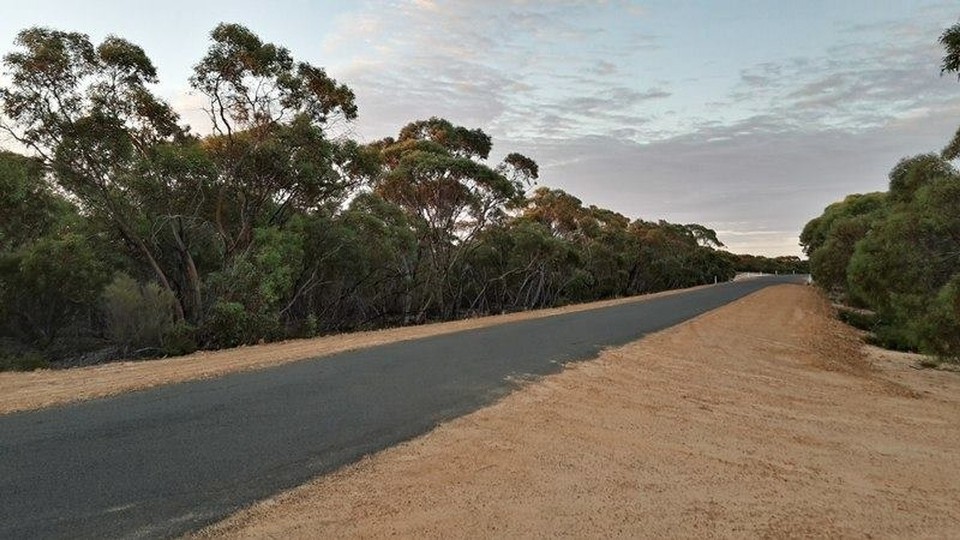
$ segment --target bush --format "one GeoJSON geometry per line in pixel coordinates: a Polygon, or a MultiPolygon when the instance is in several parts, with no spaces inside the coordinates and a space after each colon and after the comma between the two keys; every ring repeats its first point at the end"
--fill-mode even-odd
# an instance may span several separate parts
{"type": "Polygon", "coordinates": [[[842,308],[838,310],[838,318],[845,323],[858,329],[871,332],[874,331],[877,323],[877,316],[872,313],[842,308]]]}
{"type": "Polygon", "coordinates": [[[878,322],[874,329],[874,333],[867,341],[871,344],[889,350],[904,352],[919,352],[915,337],[906,329],[901,325],[897,325],[885,324],[878,322]]]}
{"type": "Polygon", "coordinates": [[[50,367],[47,361],[40,353],[32,352],[30,353],[15,354],[4,356],[0,356],[0,372],[5,371],[31,371],[50,367]]]}
{"type": "Polygon", "coordinates": [[[960,274],[956,274],[942,289],[935,299],[926,315],[917,324],[923,352],[930,354],[934,354],[942,360],[955,363],[960,362],[960,274]]]}
{"type": "Polygon", "coordinates": [[[318,335],[320,327],[318,317],[314,314],[310,314],[300,322],[294,330],[289,332],[289,335],[293,337],[304,338],[312,338],[318,335]]]}
{"type": "Polygon", "coordinates": [[[174,332],[174,312],[176,300],[171,292],[154,283],[142,285],[129,276],[121,274],[109,285],[105,288],[102,295],[106,332],[109,339],[123,348],[125,353],[140,353],[150,351],[157,353],[163,352],[164,338],[174,332]]]}
{"type": "Polygon", "coordinates": [[[206,320],[203,327],[203,333],[206,337],[207,344],[213,348],[230,347],[242,344],[247,334],[247,319],[245,310],[242,304],[235,302],[218,302],[214,306],[206,320]]]}
{"type": "Polygon", "coordinates": [[[838,318],[843,322],[853,327],[871,334],[865,339],[870,344],[890,350],[905,352],[918,352],[917,340],[910,327],[902,324],[892,324],[888,321],[884,321],[876,313],[853,309],[849,309],[841,307],[838,311],[838,318]]]}
{"type": "Polygon", "coordinates": [[[240,345],[257,343],[261,341],[273,341],[283,336],[281,325],[276,317],[265,314],[248,311],[241,303],[220,301],[214,305],[204,324],[201,332],[205,339],[205,346],[211,348],[235,347],[240,345]]]}
{"type": "Polygon", "coordinates": [[[164,355],[171,356],[179,356],[189,354],[195,351],[199,348],[197,342],[197,329],[193,326],[185,322],[181,322],[173,325],[164,333],[162,343],[163,343],[162,350],[164,355]]]}

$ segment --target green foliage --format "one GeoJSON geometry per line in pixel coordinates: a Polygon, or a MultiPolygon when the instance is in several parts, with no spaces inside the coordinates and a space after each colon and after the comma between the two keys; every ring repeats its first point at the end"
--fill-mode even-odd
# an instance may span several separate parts
{"type": "Polygon", "coordinates": [[[945,48],[945,53],[941,65],[941,73],[954,73],[960,80],[960,23],[952,26],[943,32],[939,39],[939,43],[945,48]]]}
{"type": "Polygon", "coordinates": [[[49,362],[44,358],[42,354],[35,352],[18,354],[0,354],[0,372],[7,371],[32,371],[49,367],[49,362]]]}
{"type": "Polygon", "coordinates": [[[915,157],[903,159],[894,167],[889,176],[890,197],[896,202],[910,202],[918,190],[928,184],[942,178],[957,177],[957,171],[947,162],[939,156],[934,154],[924,154],[915,157]]]}
{"type": "Polygon", "coordinates": [[[62,222],[69,219],[72,209],[67,202],[53,193],[43,178],[42,166],[40,162],[14,153],[0,151],[0,216],[9,216],[9,219],[0,219],[0,252],[13,251],[52,231],[62,222]]]}
{"type": "Polygon", "coordinates": [[[829,290],[845,290],[847,283],[847,269],[857,244],[867,233],[870,229],[871,223],[869,219],[861,216],[836,221],[833,225],[823,245],[812,253],[810,257],[811,272],[818,283],[829,290]]]}
{"type": "Polygon", "coordinates": [[[302,236],[290,231],[282,232],[274,227],[255,230],[255,249],[252,253],[252,260],[259,276],[257,290],[260,297],[259,306],[268,311],[278,307],[278,303],[290,296],[303,264],[303,255],[302,236]]]}
{"type": "Polygon", "coordinates": [[[280,338],[279,323],[273,314],[266,314],[250,312],[241,304],[237,302],[221,301],[214,305],[203,326],[200,330],[200,334],[204,337],[206,346],[210,348],[220,348],[254,344],[261,341],[267,341],[280,338]]]}
{"type": "Polygon", "coordinates": [[[164,356],[177,356],[189,354],[199,349],[197,336],[198,332],[197,328],[183,321],[179,321],[168,327],[162,337],[162,346],[161,351],[164,356]]]}
{"type": "Polygon", "coordinates": [[[628,295],[729,280],[735,274],[730,254],[709,247],[716,232],[700,226],[634,221],[614,212],[592,206],[585,208],[580,200],[562,191],[541,187],[528,200],[520,217],[485,232],[468,262],[468,267],[477,283],[466,296],[473,299],[469,305],[485,310],[522,309],[628,295]]]}
{"type": "Polygon", "coordinates": [[[817,283],[829,290],[849,295],[847,268],[853,256],[856,245],[871,229],[875,224],[883,219],[888,211],[888,195],[884,193],[872,193],[863,195],[857,194],[847,196],[843,201],[829,205],[820,217],[810,221],[800,236],[801,244],[809,258],[810,272],[817,283]]]}
{"type": "Polygon", "coordinates": [[[304,254],[304,237],[296,227],[282,230],[274,227],[255,229],[254,234],[255,241],[242,256],[234,258],[223,270],[209,274],[207,282],[211,295],[228,303],[236,302],[244,306],[245,310],[255,313],[278,312],[290,297],[302,271],[304,254]]]}
{"type": "Polygon", "coordinates": [[[419,248],[416,259],[407,273],[410,280],[422,281],[423,293],[406,297],[408,306],[404,318],[421,320],[429,315],[454,316],[463,288],[452,280],[474,240],[484,229],[506,219],[506,208],[521,205],[525,185],[539,174],[533,161],[518,154],[510,154],[508,160],[493,168],[485,162],[492,147],[491,138],[479,129],[468,129],[438,118],[410,123],[401,130],[398,139],[387,138],[370,146],[378,150],[383,169],[374,182],[376,195],[403,209],[415,230],[419,248]]]}
{"type": "MultiPolygon", "coordinates": [[[[941,65],[941,74],[948,73],[956,75],[960,81],[960,22],[952,26],[943,32],[939,39],[939,43],[944,47],[945,53],[941,65]]],[[[945,159],[950,160],[954,160],[960,157],[960,128],[950,142],[943,150],[941,155],[945,159]]]]}
{"type": "Polygon", "coordinates": [[[781,256],[772,258],[747,254],[732,255],[730,259],[734,267],[737,272],[755,272],[771,274],[806,274],[810,272],[809,260],[804,260],[795,256],[781,256]]]}
{"type": "Polygon", "coordinates": [[[875,331],[878,321],[876,314],[869,312],[865,312],[853,309],[840,309],[838,312],[838,318],[847,324],[863,331],[875,331]]]}
{"type": "Polygon", "coordinates": [[[252,318],[246,311],[242,304],[235,302],[217,302],[206,319],[203,331],[207,336],[207,340],[214,348],[223,347],[233,347],[247,343],[256,332],[252,325],[252,318]]]}
{"type": "MultiPolygon", "coordinates": [[[[159,144],[182,140],[187,136],[177,123],[178,117],[169,106],[152,93],[149,85],[157,82],[155,68],[140,47],[112,35],[96,46],[86,34],[31,27],[17,35],[17,51],[5,55],[4,61],[11,83],[0,90],[0,110],[9,122],[4,120],[5,131],[33,152],[58,185],[80,202],[86,213],[109,224],[123,239],[124,245],[137,257],[145,260],[159,283],[169,290],[173,289],[170,278],[158,262],[158,254],[138,226],[145,220],[131,195],[134,172],[150,150],[159,144]]],[[[183,317],[182,307],[178,304],[178,316],[183,317]]]]}
{"type": "Polygon", "coordinates": [[[864,196],[852,196],[838,205],[832,205],[808,227],[809,239],[821,233],[824,240],[812,243],[811,266],[816,280],[825,287],[843,289],[853,299],[875,311],[879,317],[874,327],[877,343],[901,350],[917,350],[949,358],[958,358],[957,338],[960,334],[960,324],[954,308],[956,284],[960,277],[960,173],[939,157],[928,154],[902,160],[891,172],[889,197],[876,197],[864,206],[864,196]]]}
{"type": "Polygon", "coordinates": [[[960,271],[951,278],[951,279],[939,292],[930,307],[929,311],[920,323],[919,331],[922,349],[933,353],[945,359],[955,361],[960,361],[960,271]]]}
{"type": "Polygon", "coordinates": [[[804,228],[800,236],[800,242],[806,254],[810,256],[826,242],[831,233],[832,228],[839,222],[841,223],[847,220],[863,217],[869,220],[885,211],[887,194],[883,193],[870,193],[848,195],[843,201],[829,205],[821,216],[810,221],[804,228]]]}
{"type": "MultiPolygon", "coordinates": [[[[104,290],[102,296],[106,335],[113,342],[122,347],[125,353],[141,354],[145,352],[154,355],[163,351],[166,337],[178,335],[182,331],[175,324],[174,298],[173,294],[154,283],[141,284],[129,276],[120,274],[104,290]]],[[[183,343],[178,343],[175,349],[181,347],[183,343]]]]}
{"type": "Polygon", "coordinates": [[[58,352],[82,349],[89,343],[90,332],[85,329],[85,321],[95,313],[99,290],[109,278],[108,263],[95,234],[89,230],[74,206],[52,190],[44,176],[41,162],[11,153],[0,153],[0,215],[5,216],[0,222],[0,354],[5,355],[10,363],[23,356],[25,364],[33,364],[31,354],[56,356],[58,352]]]}
{"type": "MultiPolygon", "coordinates": [[[[284,337],[285,329],[282,320],[298,297],[305,267],[309,223],[307,219],[296,218],[286,230],[272,227],[254,229],[253,242],[242,255],[234,258],[223,269],[209,274],[206,279],[207,297],[216,299],[215,303],[209,308],[199,329],[200,341],[204,348],[216,348],[256,343],[262,340],[270,341],[284,337]]],[[[296,321],[291,321],[291,334],[298,325],[296,321]]]]}
{"type": "Polygon", "coordinates": [[[205,57],[196,65],[190,84],[211,99],[211,117],[218,132],[231,132],[269,124],[287,112],[308,117],[311,122],[325,123],[330,115],[339,111],[348,119],[356,118],[357,113],[353,91],[328,77],[324,70],[304,62],[295,62],[289,50],[271,43],[264,43],[252,31],[238,24],[221,23],[210,34],[212,43],[205,57]]]}
{"type": "Polygon", "coordinates": [[[904,329],[906,342],[926,352],[953,357],[957,355],[956,345],[952,345],[952,337],[960,333],[960,326],[950,312],[950,297],[960,270],[960,176],[955,174],[934,178],[916,190],[912,198],[897,205],[886,222],[858,247],[858,260],[851,267],[851,278],[863,282],[858,285],[863,295],[876,305],[894,325],[904,329]]]}
{"type": "Polygon", "coordinates": [[[917,348],[915,336],[908,329],[896,324],[878,324],[873,329],[873,333],[865,340],[870,344],[887,349],[896,351],[917,353],[920,350],[917,348]]]}
{"type": "Polygon", "coordinates": [[[36,347],[45,348],[53,345],[63,330],[74,323],[93,307],[101,289],[108,278],[108,271],[87,239],[76,233],[65,233],[58,238],[43,237],[13,253],[0,254],[0,299],[5,317],[7,331],[22,341],[36,347]]]}

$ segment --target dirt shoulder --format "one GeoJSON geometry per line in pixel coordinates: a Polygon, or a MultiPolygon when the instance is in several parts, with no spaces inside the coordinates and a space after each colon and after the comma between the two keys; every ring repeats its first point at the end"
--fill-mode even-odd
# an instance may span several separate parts
{"type": "Polygon", "coordinates": [[[336,335],[207,352],[200,352],[176,358],[122,362],[64,370],[42,370],[31,372],[0,372],[0,414],[29,410],[115,395],[162,385],[221,376],[230,373],[263,369],[282,364],[390,343],[480,328],[522,320],[539,318],[647,300],[702,288],[702,287],[547,309],[433,324],[336,335]]]}
{"type": "Polygon", "coordinates": [[[914,359],[865,351],[852,330],[830,318],[830,305],[810,287],[786,285],[766,289],[723,308],[528,385],[493,406],[440,426],[435,431],[250,508],[199,534],[204,537],[434,537],[727,537],[731,536],[956,537],[960,529],[960,374],[910,368],[914,359]]]}

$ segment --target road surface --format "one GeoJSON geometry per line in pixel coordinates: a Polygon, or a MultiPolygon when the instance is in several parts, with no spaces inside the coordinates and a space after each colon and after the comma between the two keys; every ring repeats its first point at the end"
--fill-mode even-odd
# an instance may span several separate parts
{"type": "Polygon", "coordinates": [[[557,373],[566,362],[593,358],[604,347],[621,345],[726,304],[769,285],[797,280],[790,277],[770,277],[705,288],[635,303],[506,324],[376,347],[209,380],[189,382],[61,407],[0,416],[0,538],[60,538],[173,537],[209,524],[244,506],[352,462],[365,455],[422,434],[439,423],[486,406],[512,390],[520,379],[557,373]]]}

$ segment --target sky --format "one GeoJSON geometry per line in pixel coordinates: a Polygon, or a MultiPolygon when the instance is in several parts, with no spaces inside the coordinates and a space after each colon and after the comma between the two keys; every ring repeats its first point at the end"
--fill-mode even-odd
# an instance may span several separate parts
{"type": "Polygon", "coordinates": [[[17,31],[35,25],[88,33],[96,42],[113,33],[141,45],[157,66],[160,79],[157,89],[198,132],[207,129],[201,100],[187,85],[191,70],[207,49],[209,32],[220,22],[243,23],[265,40],[287,47],[296,58],[319,66],[355,91],[361,118],[349,128],[351,135],[365,141],[396,134],[404,124],[436,115],[471,128],[480,127],[494,138],[494,159],[517,150],[540,163],[542,185],[564,189],[584,201],[636,218],[703,224],[715,229],[730,251],[770,255],[799,255],[798,234],[806,222],[848,193],[886,190],[888,172],[902,157],[941,149],[960,125],[960,82],[939,72],[942,51],[936,41],[944,29],[960,21],[960,4],[938,0],[619,1],[615,0],[396,0],[341,2],[294,0],[167,1],[163,2],[35,0],[5,3],[0,21],[0,51],[11,51],[17,31]]]}

